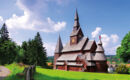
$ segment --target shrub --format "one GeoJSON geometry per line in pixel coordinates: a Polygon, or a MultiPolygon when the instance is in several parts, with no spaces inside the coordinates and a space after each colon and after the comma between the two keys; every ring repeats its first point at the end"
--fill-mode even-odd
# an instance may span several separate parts
{"type": "Polygon", "coordinates": [[[128,72],[130,75],[130,67],[127,68],[129,69],[128,72]]]}
{"type": "Polygon", "coordinates": [[[129,73],[128,70],[129,70],[127,66],[123,64],[119,65],[116,69],[116,72],[120,74],[128,74],[129,73]]]}

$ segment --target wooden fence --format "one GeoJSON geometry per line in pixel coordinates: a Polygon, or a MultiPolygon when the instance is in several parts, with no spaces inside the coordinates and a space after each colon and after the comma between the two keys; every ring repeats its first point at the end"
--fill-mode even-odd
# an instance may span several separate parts
{"type": "Polygon", "coordinates": [[[25,75],[25,79],[23,80],[34,80],[34,74],[36,71],[36,67],[37,66],[33,65],[29,67],[26,67],[24,70],[25,75]]]}

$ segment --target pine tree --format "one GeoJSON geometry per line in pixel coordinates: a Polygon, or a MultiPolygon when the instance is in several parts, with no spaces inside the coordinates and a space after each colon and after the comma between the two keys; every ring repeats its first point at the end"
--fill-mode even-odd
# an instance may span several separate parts
{"type": "Polygon", "coordinates": [[[28,42],[24,41],[22,44],[21,48],[23,49],[24,58],[23,59],[23,63],[28,64],[28,53],[27,55],[28,47],[28,42]]]}
{"type": "Polygon", "coordinates": [[[24,54],[24,57],[23,62],[26,64],[33,65],[31,64],[36,64],[40,66],[47,67],[47,63],[46,65],[47,59],[45,47],[43,47],[43,43],[40,35],[39,32],[38,32],[34,39],[30,40],[27,42],[23,42],[22,47],[24,51],[23,50],[24,54]]]}
{"type": "Polygon", "coordinates": [[[17,55],[18,51],[16,43],[9,39],[9,34],[8,36],[9,33],[7,29],[7,27],[5,23],[4,23],[0,31],[0,64],[9,64],[15,61],[15,59],[17,55]]]}
{"type": "Polygon", "coordinates": [[[9,39],[9,32],[8,32],[6,24],[4,23],[0,31],[0,33],[2,41],[10,40],[9,39]]]}
{"type": "Polygon", "coordinates": [[[16,43],[10,40],[6,41],[5,41],[1,43],[0,44],[0,64],[3,64],[1,65],[5,64],[9,64],[15,61],[15,59],[18,53],[18,51],[16,43]]]}
{"type": "Polygon", "coordinates": [[[41,37],[38,31],[37,34],[35,37],[34,42],[35,40],[37,47],[36,45],[37,49],[37,64],[42,66],[45,67],[46,67],[47,57],[45,47],[43,47],[43,45],[41,37]]]}

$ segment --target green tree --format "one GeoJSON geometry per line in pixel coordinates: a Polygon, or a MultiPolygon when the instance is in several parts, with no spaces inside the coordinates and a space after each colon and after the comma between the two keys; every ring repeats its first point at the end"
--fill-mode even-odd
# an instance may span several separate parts
{"type": "Polygon", "coordinates": [[[0,31],[1,39],[2,41],[9,40],[9,32],[8,32],[6,24],[4,23],[0,31]]]}
{"type": "Polygon", "coordinates": [[[36,45],[37,53],[37,64],[42,66],[46,66],[47,58],[45,46],[44,48],[43,45],[41,37],[38,31],[37,34],[35,37],[34,42],[35,40],[37,47],[36,45]]]}
{"type": "Polygon", "coordinates": [[[29,61],[28,58],[29,54],[28,56],[28,42],[24,41],[22,44],[21,48],[23,49],[23,53],[24,57],[22,61],[23,63],[28,64],[29,64],[28,61],[29,61]]]}
{"type": "Polygon", "coordinates": [[[18,47],[17,47],[16,43],[9,39],[9,34],[8,36],[9,33],[7,29],[7,27],[5,23],[4,23],[1,29],[0,30],[0,64],[3,64],[1,65],[5,64],[9,64],[15,61],[18,51],[18,47]]]}
{"type": "Polygon", "coordinates": [[[15,60],[17,53],[18,50],[16,44],[10,40],[6,41],[2,42],[4,43],[0,43],[0,64],[3,64],[1,65],[5,64],[9,64],[15,61],[15,60]]]}
{"type": "Polygon", "coordinates": [[[24,56],[24,52],[23,48],[22,48],[19,46],[17,46],[17,49],[18,53],[17,53],[15,62],[19,62],[17,63],[22,62],[23,62],[24,56]]]}
{"type": "Polygon", "coordinates": [[[125,62],[127,62],[130,58],[130,30],[125,36],[122,41],[121,44],[121,46],[117,48],[117,49],[116,53],[118,54],[115,54],[125,62]]]}
{"type": "Polygon", "coordinates": [[[23,50],[24,54],[24,57],[23,62],[26,64],[36,64],[40,66],[46,67],[48,65],[46,63],[47,59],[45,47],[43,47],[42,39],[41,38],[39,32],[38,32],[34,39],[30,40],[27,42],[23,42],[22,44],[22,48],[24,51],[23,50]]]}

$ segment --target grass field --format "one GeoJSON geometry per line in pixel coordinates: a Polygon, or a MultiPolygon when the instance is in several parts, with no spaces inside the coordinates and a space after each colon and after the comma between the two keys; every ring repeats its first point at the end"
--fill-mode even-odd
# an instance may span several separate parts
{"type": "MultiPolygon", "coordinates": [[[[83,72],[79,72],[67,71],[53,70],[49,69],[45,69],[38,67],[37,66],[36,71],[37,71],[34,77],[35,79],[36,80],[130,80],[130,75],[122,74],[113,74],[101,73],[97,73],[83,72]]],[[[16,76],[16,73],[21,72],[23,71],[24,67],[21,67],[16,64],[13,64],[5,66],[10,69],[12,72],[9,77],[8,77],[4,80],[25,80],[22,78],[20,78],[16,76]]]]}

